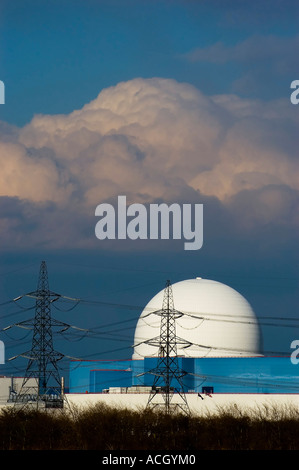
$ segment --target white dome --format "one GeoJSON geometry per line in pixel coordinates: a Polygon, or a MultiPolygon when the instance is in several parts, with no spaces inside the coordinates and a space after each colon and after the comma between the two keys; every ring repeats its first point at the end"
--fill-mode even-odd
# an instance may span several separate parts
{"type": "MultiPolygon", "coordinates": [[[[235,290],[228,286],[216,281],[197,278],[174,283],[172,286],[174,309],[185,314],[176,320],[176,336],[193,345],[185,349],[183,345],[176,344],[178,356],[191,357],[255,356],[261,354],[261,339],[259,327],[256,317],[251,307],[245,298],[235,290]]],[[[158,355],[158,347],[143,342],[159,337],[161,317],[151,312],[161,310],[164,294],[164,289],[151,299],[144,309],[137,323],[135,334],[133,359],[141,359],[158,355]]]]}

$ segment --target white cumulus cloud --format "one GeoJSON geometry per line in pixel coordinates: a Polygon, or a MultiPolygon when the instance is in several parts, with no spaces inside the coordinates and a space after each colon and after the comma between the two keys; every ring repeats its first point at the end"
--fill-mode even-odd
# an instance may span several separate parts
{"type": "Polygon", "coordinates": [[[201,91],[187,83],[179,83],[174,80],[157,78],[149,79],[137,78],[100,91],[96,98],[79,109],[65,115],[37,115],[25,126],[8,138],[5,132],[5,126],[1,126],[0,159],[1,168],[0,183],[0,196],[14,197],[35,204],[54,203],[60,211],[68,207],[68,221],[71,213],[92,215],[97,204],[122,194],[127,195],[129,202],[149,202],[159,199],[179,201],[189,197],[214,197],[227,207],[232,208],[239,214],[238,207],[243,207],[244,191],[260,195],[252,200],[262,200],[255,217],[255,207],[251,205],[251,221],[261,223],[263,207],[269,217],[278,218],[277,211],[286,213],[288,204],[294,208],[294,196],[299,190],[299,172],[294,129],[298,127],[298,115],[290,104],[278,100],[266,103],[242,99],[235,95],[205,96],[201,91]],[[262,191],[268,187],[276,188],[269,192],[262,191]],[[275,209],[269,210],[271,203],[275,209]]]}

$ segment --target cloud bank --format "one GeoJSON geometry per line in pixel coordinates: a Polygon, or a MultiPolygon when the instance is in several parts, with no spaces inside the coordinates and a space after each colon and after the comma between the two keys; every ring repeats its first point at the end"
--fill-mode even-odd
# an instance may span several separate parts
{"type": "Polygon", "coordinates": [[[189,84],[161,78],[144,79],[138,78],[101,91],[96,99],[67,115],[37,115],[24,128],[16,129],[3,123],[0,127],[0,219],[2,246],[18,249],[27,244],[53,248],[95,246],[94,227],[94,210],[99,203],[111,200],[122,194],[126,195],[129,203],[136,202],[148,203],[159,200],[169,202],[205,202],[218,219],[221,212],[221,222],[247,234],[261,227],[285,224],[293,234],[298,230],[298,195],[299,189],[296,129],[298,129],[298,112],[288,99],[266,102],[242,99],[235,95],[206,96],[199,90],[189,84]]]}

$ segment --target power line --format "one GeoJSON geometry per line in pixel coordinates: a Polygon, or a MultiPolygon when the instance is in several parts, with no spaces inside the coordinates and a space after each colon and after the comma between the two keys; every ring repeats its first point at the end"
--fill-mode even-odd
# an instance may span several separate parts
{"type": "MultiPolygon", "coordinates": [[[[184,311],[183,309],[182,313],[190,318],[201,319],[207,321],[232,322],[233,323],[244,323],[249,324],[258,322],[259,325],[264,326],[292,327],[299,328],[299,318],[290,317],[258,316],[256,321],[252,319],[252,316],[242,315],[242,317],[238,318],[234,315],[228,313],[224,314],[211,313],[207,312],[200,312],[184,311]],[[294,324],[277,324],[272,321],[277,321],[294,322],[294,324]]],[[[156,311],[151,307],[144,307],[140,305],[135,305],[112,302],[91,300],[73,297],[69,297],[59,294],[55,294],[57,297],[52,300],[54,308],[63,312],[67,312],[71,311],[80,304],[93,306],[92,305],[107,307],[112,307],[145,312],[147,311],[150,315],[156,311]],[[62,309],[57,306],[57,301],[76,303],[68,309],[62,309]]],[[[34,293],[28,293],[3,303],[0,305],[6,305],[13,302],[16,302],[25,297],[33,298],[36,299],[34,293]]],[[[0,317],[3,318],[19,313],[17,312],[0,317]]],[[[22,307],[26,311],[35,307],[22,307]]],[[[142,315],[141,319],[145,317],[142,315]]]]}

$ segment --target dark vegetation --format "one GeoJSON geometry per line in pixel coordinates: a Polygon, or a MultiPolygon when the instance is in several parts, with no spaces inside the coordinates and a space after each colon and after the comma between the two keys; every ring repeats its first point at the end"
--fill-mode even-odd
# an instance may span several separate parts
{"type": "Polygon", "coordinates": [[[169,416],[163,413],[146,410],[136,411],[114,408],[103,405],[98,405],[91,408],[80,410],[48,412],[33,410],[18,410],[11,408],[3,408],[0,414],[0,450],[145,450],[156,451],[171,450],[189,452],[203,450],[299,450],[299,411],[293,409],[281,410],[265,406],[255,412],[245,413],[236,408],[219,410],[216,414],[208,416],[197,416],[187,417],[181,414],[169,416]]]}

